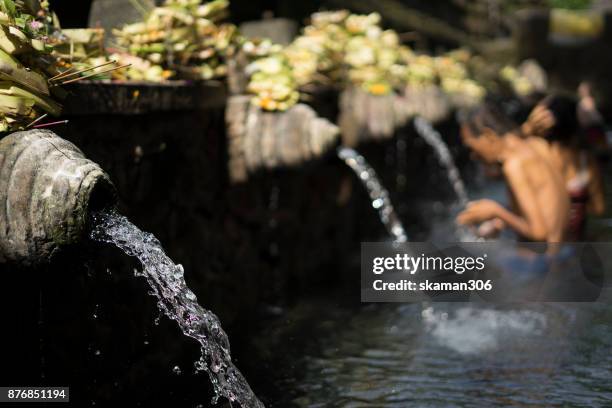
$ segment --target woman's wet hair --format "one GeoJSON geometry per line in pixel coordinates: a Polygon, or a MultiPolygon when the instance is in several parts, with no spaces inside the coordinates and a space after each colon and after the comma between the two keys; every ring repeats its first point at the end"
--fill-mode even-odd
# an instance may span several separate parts
{"type": "Polygon", "coordinates": [[[577,103],[575,99],[571,97],[558,95],[552,95],[543,99],[540,103],[546,107],[552,114],[555,120],[555,124],[550,130],[546,138],[551,141],[557,141],[565,143],[569,143],[576,140],[577,134],[579,128],[577,116],[577,103]]]}
{"type": "Polygon", "coordinates": [[[517,123],[512,120],[504,111],[502,106],[497,101],[487,100],[478,108],[470,113],[466,119],[476,137],[480,136],[484,128],[489,128],[499,135],[502,135],[515,129],[518,127],[517,123]]]}

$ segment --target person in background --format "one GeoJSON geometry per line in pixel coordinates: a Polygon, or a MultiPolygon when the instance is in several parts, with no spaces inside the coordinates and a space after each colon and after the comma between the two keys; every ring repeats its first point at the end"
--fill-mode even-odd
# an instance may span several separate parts
{"type": "Polygon", "coordinates": [[[586,141],[590,147],[600,150],[607,150],[608,146],[605,128],[605,123],[603,116],[597,108],[597,104],[593,95],[591,82],[586,81],[582,81],[578,88],[578,96],[579,100],[577,106],[577,113],[578,121],[585,135],[586,141]]]}
{"type": "Polygon", "coordinates": [[[472,151],[476,157],[487,165],[497,165],[501,167],[501,172],[508,186],[512,201],[512,209],[507,209],[496,201],[485,199],[472,202],[457,216],[457,223],[464,225],[492,225],[498,230],[509,228],[513,230],[524,240],[557,243],[566,240],[570,204],[564,181],[560,173],[532,147],[529,141],[514,132],[501,136],[487,127],[476,133],[470,124],[463,124],[461,132],[463,141],[472,151]]]}
{"type": "Polygon", "coordinates": [[[548,96],[536,105],[526,121],[521,127],[521,131],[530,145],[562,175],[571,203],[567,239],[576,240],[583,238],[587,214],[602,215],[605,209],[605,201],[602,177],[597,160],[585,147],[586,143],[581,140],[579,131],[578,108],[576,102],[572,98],[559,96],[548,96]]]}

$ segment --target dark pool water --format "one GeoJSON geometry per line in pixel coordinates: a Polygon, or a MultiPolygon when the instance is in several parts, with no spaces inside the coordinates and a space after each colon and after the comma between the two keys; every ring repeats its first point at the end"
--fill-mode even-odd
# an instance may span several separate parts
{"type": "MultiPolygon", "coordinates": [[[[271,407],[598,407],[612,406],[612,290],[606,288],[599,303],[563,303],[498,305],[466,303],[388,304],[360,304],[359,298],[358,270],[354,286],[341,293],[333,293],[301,301],[267,324],[265,332],[253,336],[249,351],[254,363],[246,372],[259,396],[271,407]]],[[[436,220],[432,236],[447,236],[453,228],[448,215],[436,220]]],[[[610,240],[610,227],[605,219],[592,224],[598,240],[610,240]]],[[[472,197],[492,195],[499,198],[505,191],[495,182],[479,192],[472,191],[472,197]]]]}
{"type": "Polygon", "coordinates": [[[356,308],[320,298],[306,307],[298,307],[287,314],[285,322],[258,345],[269,351],[266,356],[285,368],[272,374],[269,382],[258,384],[269,390],[269,406],[284,407],[392,407],[501,406],[530,407],[611,406],[612,399],[612,307],[604,304],[529,304],[499,307],[474,304],[443,304],[367,305],[356,308]],[[283,344],[274,344],[277,334],[287,341],[283,344]],[[284,331],[289,324],[294,326],[289,333],[284,331]]]}

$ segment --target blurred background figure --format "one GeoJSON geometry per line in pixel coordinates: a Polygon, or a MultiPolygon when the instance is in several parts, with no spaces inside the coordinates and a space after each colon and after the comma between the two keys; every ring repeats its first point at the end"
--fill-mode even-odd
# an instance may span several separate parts
{"type": "MultiPolygon", "coordinates": [[[[571,202],[568,238],[575,240],[583,238],[587,214],[602,215],[605,209],[605,200],[601,174],[597,160],[588,150],[587,144],[579,125],[578,106],[573,98],[558,96],[549,96],[540,102],[534,109],[525,123],[520,127],[523,133],[531,142],[536,149],[563,177],[571,202]]],[[[592,104],[588,109],[583,109],[583,115],[593,120],[597,118],[597,112],[592,104]]]]}
{"type": "Polygon", "coordinates": [[[605,150],[608,146],[606,134],[605,123],[603,116],[599,110],[592,90],[593,84],[588,81],[582,81],[578,88],[578,98],[577,113],[579,123],[585,133],[586,139],[589,145],[599,150],[605,150]]]}

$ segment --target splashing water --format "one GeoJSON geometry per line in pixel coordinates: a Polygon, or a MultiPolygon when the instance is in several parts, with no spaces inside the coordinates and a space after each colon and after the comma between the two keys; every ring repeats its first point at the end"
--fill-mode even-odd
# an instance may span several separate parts
{"type": "Polygon", "coordinates": [[[195,365],[197,371],[206,370],[214,387],[215,395],[211,403],[215,404],[221,395],[231,402],[236,402],[247,408],[263,408],[264,406],[253,393],[244,377],[232,362],[228,337],[221,326],[217,316],[200,306],[194,293],[187,287],[182,266],[174,264],[163,250],[159,241],[151,234],[141,231],[126,218],[113,211],[105,211],[93,215],[93,227],[89,236],[95,241],[112,243],[129,255],[138,258],[144,270],[139,276],[144,276],[151,289],[151,293],[156,297],[158,308],[169,318],[178,324],[184,335],[192,338],[199,342],[201,347],[201,356],[195,365]]]}
{"type": "Polygon", "coordinates": [[[381,221],[395,242],[406,242],[408,238],[403,226],[391,203],[388,192],[381,183],[375,171],[359,153],[353,149],[346,147],[340,147],[337,151],[338,157],[346,163],[357,175],[362,183],[366,188],[372,201],[372,205],[378,212],[381,221]]]}
{"type": "Polygon", "coordinates": [[[548,325],[546,315],[537,311],[527,309],[511,310],[499,310],[468,306],[457,308],[453,307],[450,311],[442,310],[437,310],[430,306],[424,308],[421,315],[427,331],[436,339],[438,343],[461,354],[474,354],[497,349],[505,341],[514,341],[523,336],[529,335],[534,336],[542,334],[548,325]]]}
{"type": "Polygon", "coordinates": [[[415,128],[417,132],[429,145],[433,147],[437,155],[439,161],[446,169],[448,178],[458,198],[460,205],[464,208],[469,201],[465,186],[448,147],[440,134],[432,125],[429,121],[421,117],[416,117],[414,121],[415,128]]]}

